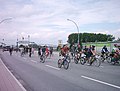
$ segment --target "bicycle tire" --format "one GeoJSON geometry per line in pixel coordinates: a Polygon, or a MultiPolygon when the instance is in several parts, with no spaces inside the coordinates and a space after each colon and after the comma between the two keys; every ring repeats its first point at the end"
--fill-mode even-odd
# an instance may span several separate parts
{"type": "Polygon", "coordinates": [[[58,62],[58,68],[61,68],[62,66],[62,59],[59,59],[58,62]]]}
{"type": "Polygon", "coordinates": [[[113,62],[111,61],[112,59],[110,56],[106,58],[106,61],[109,63],[113,62]]]}
{"type": "Polygon", "coordinates": [[[85,60],[82,56],[82,58],[80,58],[80,62],[83,66],[86,62],[85,60]]]}
{"type": "Polygon", "coordinates": [[[78,64],[78,60],[75,56],[74,60],[75,64],[78,64]]]}
{"type": "Polygon", "coordinates": [[[64,69],[66,69],[67,70],[69,66],[69,62],[66,60],[65,59],[63,66],[64,64],[64,69]]]}
{"type": "Polygon", "coordinates": [[[43,56],[41,57],[40,58],[40,62],[44,63],[45,61],[45,57],[43,56]]]}
{"type": "Polygon", "coordinates": [[[99,67],[101,64],[101,60],[97,58],[95,58],[94,62],[93,62],[96,67],[99,67]]]}

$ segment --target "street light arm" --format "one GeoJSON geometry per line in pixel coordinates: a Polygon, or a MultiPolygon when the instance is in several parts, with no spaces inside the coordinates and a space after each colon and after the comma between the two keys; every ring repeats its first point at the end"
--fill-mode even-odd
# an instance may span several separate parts
{"type": "Polygon", "coordinates": [[[77,23],[72,20],[68,19],[66,20],[73,22],[77,28],[78,32],[78,45],[79,43],[79,29],[77,24],[75,24],[77,23]]]}
{"type": "Polygon", "coordinates": [[[7,18],[2,20],[1,19],[0,24],[5,21],[10,20],[13,18],[7,18]]]}
{"type": "Polygon", "coordinates": [[[76,26],[79,34],[79,29],[77,24],[75,24],[77,23],[72,20],[68,19],[66,20],[73,22],[76,26]]]}

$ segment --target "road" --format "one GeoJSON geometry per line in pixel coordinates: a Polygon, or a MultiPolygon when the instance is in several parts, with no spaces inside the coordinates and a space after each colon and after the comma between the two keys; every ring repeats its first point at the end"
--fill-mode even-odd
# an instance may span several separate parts
{"type": "Polygon", "coordinates": [[[28,91],[120,91],[120,66],[114,66],[107,63],[102,63],[100,67],[88,66],[86,65],[76,64],[72,61],[68,70],[66,70],[63,68],[59,69],[57,66],[57,61],[59,58],[57,53],[54,53],[54,55],[51,59],[47,59],[45,63],[41,63],[39,62],[39,58],[36,54],[30,58],[26,55],[23,57],[21,57],[19,53],[15,53],[15,51],[11,57],[8,52],[2,52],[0,56],[1,57],[3,61],[15,76],[21,83],[26,89],[28,91]]]}

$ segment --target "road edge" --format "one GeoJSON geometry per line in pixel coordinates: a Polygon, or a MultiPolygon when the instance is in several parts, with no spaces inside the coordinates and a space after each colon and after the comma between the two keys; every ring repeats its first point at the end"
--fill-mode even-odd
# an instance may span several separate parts
{"type": "Polygon", "coordinates": [[[6,70],[7,70],[17,83],[23,91],[27,91],[23,86],[17,79],[10,71],[3,62],[1,58],[0,59],[1,61],[6,70]]]}

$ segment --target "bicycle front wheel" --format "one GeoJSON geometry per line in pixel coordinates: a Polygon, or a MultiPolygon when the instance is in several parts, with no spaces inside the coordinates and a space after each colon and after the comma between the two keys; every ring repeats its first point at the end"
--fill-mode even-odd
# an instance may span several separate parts
{"type": "Polygon", "coordinates": [[[83,58],[82,59],[81,57],[80,62],[83,66],[86,62],[87,61],[83,58]]]}
{"type": "Polygon", "coordinates": [[[67,70],[69,66],[69,62],[67,60],[65,61],[64,62],[64,69],[66,69],[67,70]]]}
{"type": "Polygon", "coordinates": [[[111,61],[112,59],[112,56],[111,58],[110,56],[106,58],[106,61],[109,63],[113,62],[111,61]]]}
{"type": "Polygon", "coordinates": [[[75,56],[74,60],[75,64],[78,64],[78,60],[75,56]]]}
{"type": "Polygon", "coordinates": [[[99,67],[101,64],[101,60],[97,58],[96,58],[93,63],[96,67],[99,67]]]}
{"type": "Polygon", "coordinates": [[[62,66],[62,59],[59,59],[58,62],[58,68],[61,68],[62,66]]]}

